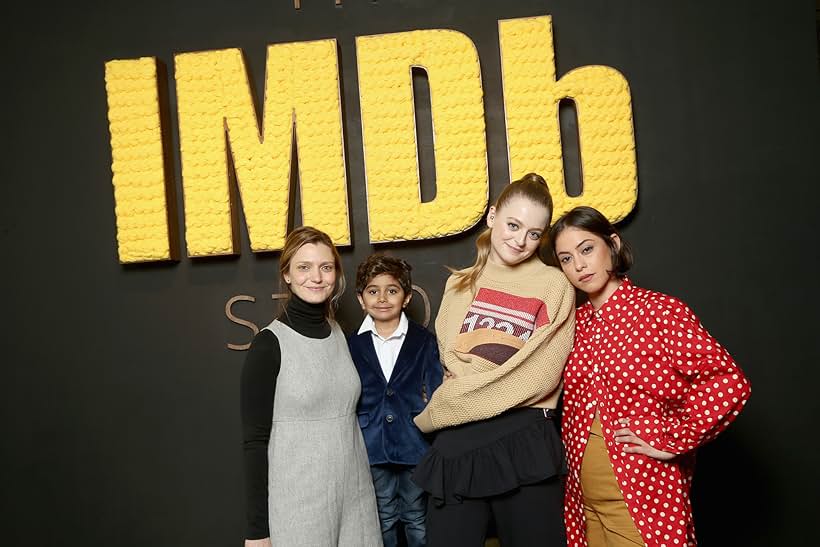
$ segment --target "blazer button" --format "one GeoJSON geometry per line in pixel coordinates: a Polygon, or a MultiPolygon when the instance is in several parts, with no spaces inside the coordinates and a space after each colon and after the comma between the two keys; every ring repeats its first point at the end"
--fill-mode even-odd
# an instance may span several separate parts
{"type": "Polygon", "coordinates": [[[392,414],[388,414],[385,419],[388,423],[392,423],[394,419],[393,415],[392,414]]]}
{"type": "Polygon", "coordinates": [[[392,389],[388,388],[386,392],[387,397],[388,396],[390,396],[394,395],[394,391],[392,389]]]}

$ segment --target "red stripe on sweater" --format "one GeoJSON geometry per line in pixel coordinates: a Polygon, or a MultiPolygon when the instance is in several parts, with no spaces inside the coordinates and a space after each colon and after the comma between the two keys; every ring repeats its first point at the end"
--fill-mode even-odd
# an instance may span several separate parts
{"type": "Polygon", "coordinates": [[[548,312],[544,303],[537,298],[523,297],[487,288],[480,288],[465,318],[460,332],[464,333],[483,328],[502,331],[526,341],[536,329],[549,322],[548,312]]]}

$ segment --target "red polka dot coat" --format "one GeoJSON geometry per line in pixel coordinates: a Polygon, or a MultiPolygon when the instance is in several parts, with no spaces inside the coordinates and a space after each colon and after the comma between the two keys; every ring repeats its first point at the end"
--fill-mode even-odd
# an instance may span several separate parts
{"type": "Polygon", "coordinates": [[[598,312],[588,303],[577,310],[575,344],[566,366],[562,433],[569,465],[565,504],[568,546],[587,546],[580,479],[581,462],[592,422],[597,408],[613,469],[631,516],[647,545],[656,546],[695,545],[695,539],[689,495],[694,461],[694,449],[712,439],[734,420],[750,395],[750,385],[729,354],[703,327],[691,310],[681,300],[634,286],[626,278],[598,312]],[[614,440],[614,431],[620,428],[617,419],[630,418],[629,426],[635,434],[657,449],[681,455],[665,463],[640,454],[626,454],[614,440]]]}

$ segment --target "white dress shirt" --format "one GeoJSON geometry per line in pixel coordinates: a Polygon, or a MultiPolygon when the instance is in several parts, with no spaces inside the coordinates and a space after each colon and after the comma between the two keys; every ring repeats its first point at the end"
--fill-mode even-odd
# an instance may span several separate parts
{"type": "Polygon", "coordinates": [[[375,323],[369,314],[366,316],[359,329],[358,335],[370,330],[375,351],[386,380],[389,381],[408,329],[408,319],[403,311],[400,317],[399,324],[395,331],[390,335],[386,337],[382,337],[376,330],[375,323]]]}

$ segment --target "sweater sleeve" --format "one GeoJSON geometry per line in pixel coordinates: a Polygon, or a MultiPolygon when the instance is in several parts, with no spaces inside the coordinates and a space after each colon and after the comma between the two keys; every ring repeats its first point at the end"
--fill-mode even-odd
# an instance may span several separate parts
{"type": "Polygon", "coordinates": [[[276,382],[281,363],[280,342],[270,330],[263,330],[254,339],[246,357],[242,371],[240,385],[240,397],[244,453],[243,462],[245,482],[247,523],[245,538],[250,539],[262,539],[270,536],[268,513],[268,447],[272,423],[274,397],[276,382]]]}
{"type": "Polygon", "coordinates": [[[672,366],[689,379],[690,385],[683,407],[674,413],[675,417],[667,421],[659,438],[646,441],[659,450],[680,454],[696,448],[711,440],[728,427],[737,416],[749,398],[751,391],[750,383],[727,351],[708,333],[688,306],[674,299],[672,306],[663,312],[661,319],[663,348],[672,366]]]}
{"type": "MultiPolygon", "coordinates": [[[[534,332],[524,345],[502,365],[489,367],[479,372],[458,376],[443,383],[434,394],[424,411],[415,418],[416,425],[425,433],[456,425],[489,418],[515,407],[532,405],[552,393],[560,384],[564,365],[571,350],[574,336],[574,290],[562,274],[555,279],[556,286],[546,304],[552,315],[551,321],[534,332]]],[[[444,357],[445,365],[449,367],[449,361],[444,357]]]]}

